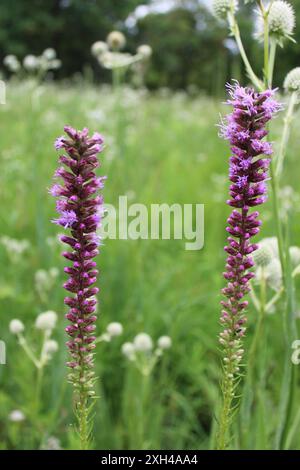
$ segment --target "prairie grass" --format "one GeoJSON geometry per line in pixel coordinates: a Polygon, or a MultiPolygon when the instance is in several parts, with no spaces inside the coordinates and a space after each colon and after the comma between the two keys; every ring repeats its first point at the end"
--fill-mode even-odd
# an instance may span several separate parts
{"type": "MultiPolygon", "coordinates": [[[[205,203],[205,247],[200,251],[185,251],[183,240],[106,240],[98,260],[100,268],[100,314],[97,327],[100,335],[110,321],[122,322],[124,334],[110,343],[98,343],[96,360],[98,399],[95,408],[95,427],[93,447],[99,449],[206,449],[211,448],[216,421],[214,416],[219,400],[220,361],[217,343],[220,292],[225,255],[224,250],[226,216],[228,147],[218,138],[216,125],[223,107],[205,96],[192,97],[183,92],[172,94],[166,90],[152,95],[144,91],[122,90],[122,104],[117,107],[110,87],[97,88],[80,80],[76,84],[44,85],[37,88],[28,82],[20,84],[11,82],[7,88],[7,104],[0,108],[1,161],[0,184],[0,235],[30,242],[29,248],[19,256],[13,256],[0,243],[0,334],[7,347],[7,365],[0,368],[0,449],[23,449],[47,447],[54,435],[65,449],[78,447],[72,412],[71,387],[66,384],[64,317],[62,283],[64,278],[56,227],[49,222],[54,215],[54,202],[47,192],[58,159],[52,143],[67,122],[77,128],[87,127],[104,135],[107,147],[103,155],[102,173],[109,175],[104,194],[105,202],[117,205],[119,195],[127,195],[133,203],[205,203]],[[33,326],[35,317],[47,309],[59,313],[59,321],[53,336],[61,346],[46,369],[39,405],[35,402],[36,372],[8,329],[9,320],[19,317],[25,325],[28,335],[38,349],[38,337],[33,326]],[[147,381],[121,354],[121,344],[142,331],[148,332],[154,339],[166,334],[172,338],[172,348],[165,353],[147,381]],[[54,267],[59,269],[59,276],[47,294],[41,298],[35,287],[35,272],[40,269],[48,270],[54,267]],[[10,420],[9,415],[14,409],[23,410],[25,420],[18,423],[10,420]]],[[[232,448],[272,449],[276,431],[284,349],[281,321],[282,307],[279,302],[275,313],[267,317],[264,335],[260,342],[257,363],[259,371],[248,431],[241,441],[237,427],[232,448]]],[[[288,185],[299,189],[299,134],[293,129],[284,178],[288,185]]],[[[264,221],[261,238],[275,235],[270,200],[261,212],[264,221]]],[[[300,245],[299,209],[295,206],[291,244],[300,245]]],[[[294,410],[294,430],[289,439],[289,448],[300,448],[298,419],[294,410]]],[[[251,342],[257,318],[254,308],[250,306],[247,343],[251,342]]],[[[272,132],[272,138],[276,139],[276,127],[281,123],[279,116],[272,132]]],[[[299,398],[299,384],[295,394],[299,398]]]]}

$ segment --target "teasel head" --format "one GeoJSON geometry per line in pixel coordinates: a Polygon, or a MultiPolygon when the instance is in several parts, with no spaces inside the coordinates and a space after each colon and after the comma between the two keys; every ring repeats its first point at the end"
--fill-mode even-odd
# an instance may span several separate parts
{"type": "Polygon", "coordinates": [[[96,170],[100,165],[97,155],[103,150],[103,140],[100,134],[96,133],[90,137],[86,128],[79,132],[67,125],[64,129],[66,134],[55,140],[55,148],[64,152],[58,159],[61,164],[55,173],[55,178],[61,180],[61,184],[55,183],[50,190],[51,194],[57,198],[56,209],[60,216],[52,221],[70,233],[62,235],[59,239],[70,248],[61,254],[70,264],[63,269],[69,278],[64,284],[64,288],[70,293],[65,299],[65,303],[69,308],[66,318],[70,323],[66,328],[66,332],[70,338],[67,344],[71,358],[67,364],[72,371],[69,375],[69,380],[75,386],[75,410],[87,405],[87,397],[96,395],[93,388],[95,378],[93,369],[94,361],[96,309],[96,296],[99,290],[95,285],[97,280],[98,272],[94,258],[98,255],[100,242],[97,230],[101,223],[103,199],[99,192],[103,188],[105,176],[97,177],[96,170]]]}

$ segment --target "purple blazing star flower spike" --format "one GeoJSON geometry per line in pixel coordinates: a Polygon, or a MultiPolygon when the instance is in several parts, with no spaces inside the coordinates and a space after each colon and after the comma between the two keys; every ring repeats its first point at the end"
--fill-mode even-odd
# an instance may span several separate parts
{"type": "Polygon", "coordinates": [[[53,196],[58,197],[56,207],[60,217],[52,221],[66,229],[70,229],[70,234],[61,236],[60,240],[70,246],[70,250],[63,253],[64,258],[72,262],[71,266],[65,267],[64,271],[70,276],[63,286],[74,295],[65,297],[65,304],[70,307],[66,317],[71,323],[65,330],[71,339],[67,342],[71,358],[67,365],[74,370],[69,377],[70,381],[79,386],[79,396],[77,404],[82,406],[83,396],[93,395],[93,351],[95,347],[94,324],[97,318],[95,314],[96,304],[95,296],[98,292],[98,288],[92,285],[97,281],[98,272],[93,258],[98,255],[98,248],[100,244],[96,231],[101,221],[103,198],[97,194],[101,187],[102,190],[105,177],[96,177],[95,169],[100,166],[97,155],[102,148],[103,138],[96,132],[92,137],[88,137],[88,130],[78,131],[66,125],[64,129],[67,135],[58,138],[55,142],[55,148],[64,149],[65,154],[60,156],[59,160],[63,165],[55,173],[55,178],[61,178],[62,185],[54,184],[50,191],[53,196]]]}
{"type": "Polygon", "coordinates": [[[222,291],[226,298],[221,303],[223,307],[221,318],[221,322],[224,328],[220,335],[220,342],[223,346],[225,355],[224,371],[227,378],[233,378],[239,370],[239,365],[243,352],[241,348],[241,338],[245,333],[245,326],[246,318],[244,313],[248,302],[242,299],[249,291],[249,281],[255,275],[248,270],[254,265],[251,253],[257,249],[257,245],[250,242],[252,237],[258,233],[261,222],[257,211],[250,212],[251,207],[261,205],[265,200],[266,187],[264,182],[267,178],[270,160],[262,155],[270,155],[272,151],[271,144],[261,140],[267,135],[266,124],[281,107],[273,98],[274,90],[269,90],[259,93],[250,88],[241,88],[238,83],[227,86],[230,97],[227,103],[233,106],[233,110],[221,125],[220,135],[230,142],[232,154],[230,162],[229,178],[231,182],[230,189],[230,199],[226,202],[234,208],[228,220],[227,232],[229,233],[228,244],[224,249],[228,254],[224,277],[228,281],[227,285],[222,291]]]}

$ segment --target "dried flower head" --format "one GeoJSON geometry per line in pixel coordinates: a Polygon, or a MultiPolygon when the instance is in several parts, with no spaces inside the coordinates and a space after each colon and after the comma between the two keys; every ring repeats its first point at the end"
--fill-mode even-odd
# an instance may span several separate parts
{"type": "Polygon", "coordinates": [[[238,8],[238,0],[213,0],[212,7],[213,13],[215,17],[222,20],[226,19],[227,15],[229,11],[236,12],[238,8]]]}
{"type": "Polygon", "coordinates": [[[109,47],[111,49],[115,51],[117,51],[121,50],[125,47],[126,41],[124,34],[118,31],[113,31],[109,33],[106,40],[109,47]]]}

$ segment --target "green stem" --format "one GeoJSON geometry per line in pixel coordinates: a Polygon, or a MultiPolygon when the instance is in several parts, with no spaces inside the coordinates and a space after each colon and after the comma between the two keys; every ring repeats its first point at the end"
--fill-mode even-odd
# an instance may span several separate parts
{"type": "Polygon", "coordinates": [[[285,158],[287,146],[290,135],[291,125],[293,118],[295,105],[297,104],[297,92],[293,92],[290,96],[287,111],[284,120],[284,125],[282,137],[280,145],[279,153],[278,154],[275,175],[278,179],[282,172],[284,160],[285,158]]]}
{"type": "Polygon", "coordinates": [[[223,396],[222,409],[220,415],[219,427],[216,440],[216,450],[225,450],[228,448],[229,438],[229,430],[232,414],[232,403],[234,395],[235,386],[234,379],[234,369],[230,370],[230,364],[228,370],[224,371],[224,377],[222,386],[223,396]]]}
{"type": "Polygon", "coordinates": [[[233,12],[229,10],[228,15],[228,20],[231,31],[236,41],[240,54],[245,66],[247,73],[249,77],[253,83],[258,89],[258,90],[262,91],[263,87],[263,83],[261,81],[254,72],[249,61],[246,53],[241,39],[239,27],[233,12]]]}
{"type": "Polygon", "coordinates": [[[268,68],[268,87],[271,88],[272,88],[273,78],[273,74],[274,70],[276,53],[277,47],[277,42],[275,39],[271,39],[270,44],[270,54],[268,68]]]}

